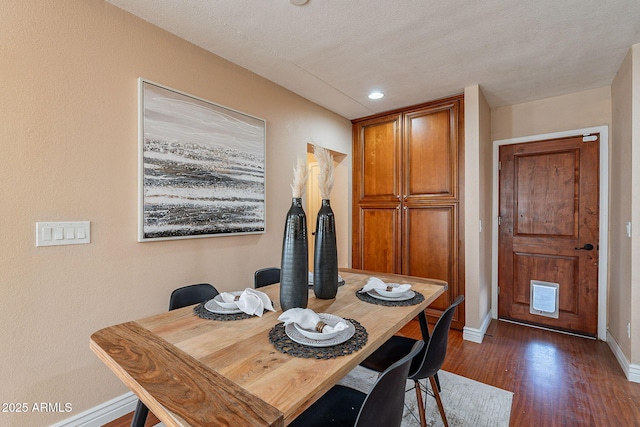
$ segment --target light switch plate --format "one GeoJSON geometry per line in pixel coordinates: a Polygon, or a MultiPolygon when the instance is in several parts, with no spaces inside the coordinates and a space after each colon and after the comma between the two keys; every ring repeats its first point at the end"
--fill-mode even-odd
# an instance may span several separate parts
{"type": "Polygon", "coordinates": [[[50,246],[61,245],[84,244],[90,243],[90,221],[78,221],[74,222],[36,222],[36,246],[50,246]]]}

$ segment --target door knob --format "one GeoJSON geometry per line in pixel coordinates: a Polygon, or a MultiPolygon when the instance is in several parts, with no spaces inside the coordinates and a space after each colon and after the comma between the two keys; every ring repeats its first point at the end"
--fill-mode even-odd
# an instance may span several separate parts
{"type": "Polygon", "coordinates": [[[594,246],[591,244],[587,243],[581,248],[579,248],[577,247],[573,249],[577,250],[583,250],[590,251],[594,249],[594,246]]]}

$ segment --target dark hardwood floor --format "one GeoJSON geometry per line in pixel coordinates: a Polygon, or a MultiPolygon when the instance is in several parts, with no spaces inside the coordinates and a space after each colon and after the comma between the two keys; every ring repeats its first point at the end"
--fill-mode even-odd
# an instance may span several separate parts
{"type": "MultiPolygon", "coordinates": [[[[444,370],[510,391],[514,392],[510,426],[640,426],[640,384],[628,381],[607,343],[599,341],[493,320],[481,345],[462,340],[462,331],[451,331],[446,360],[443,366],[444,370]]],[[[418,322],[412,322],[401,331],[411,337],[420,336],[418,322]]]]}
{"type": "MultiPolygon", "coordinates": [[[[510,426],[608,426],[625,427],[640,426],[640,384],[628,381],[608,345],[604,342],[493,320],[481,345],[463,340],[461,331],[451,331],[446,360],[443,369],[459,375],[514,392],[510,426]]],[[[418,323],[414,321],[405,327],[400,333],[416,338],[420,336],[418,323]]],[[[129,427],[131,419],[129,415],[105,425],[105,427],[129,427]]],[[[151,414],[146,426],[151,426],[158,422],[151,414]]]]}

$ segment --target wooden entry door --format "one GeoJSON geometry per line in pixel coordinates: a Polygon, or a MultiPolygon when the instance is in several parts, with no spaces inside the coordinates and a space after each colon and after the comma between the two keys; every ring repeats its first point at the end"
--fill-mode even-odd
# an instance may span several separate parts
{"type": "Polygon", "coordinates": [[[599,178],[599,134],[585,139],[581,136],[502,146],[499,151],[500,170],[499,177],[499,192],[498,311],[499,317],[595,337],[597,333],[598,296],[599,178]],[[558,283],[559,311],[557,318],[530,312],[530,284],[532,280],[558,283]]]}

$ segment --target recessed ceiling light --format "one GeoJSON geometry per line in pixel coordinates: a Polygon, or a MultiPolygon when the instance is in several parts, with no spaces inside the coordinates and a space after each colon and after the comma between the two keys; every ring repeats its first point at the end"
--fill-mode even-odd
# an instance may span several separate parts
{"type": "Polygon", "coordinates": [[[381,92],[373,92],[368,95],[368,96],[370,99],[375,100],[380,99],[384,97],[384,94],[381,92]]]}
{"type": "Polygon", "coordinates": [[[309,1],[307,0],[290,0],[290,1],[292,4],[300,6],[305,4],[309,1]]]}

